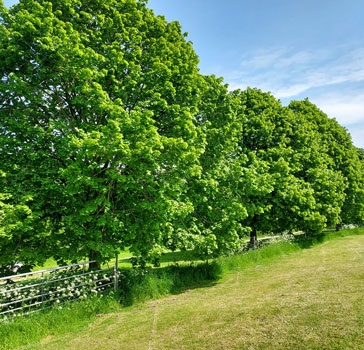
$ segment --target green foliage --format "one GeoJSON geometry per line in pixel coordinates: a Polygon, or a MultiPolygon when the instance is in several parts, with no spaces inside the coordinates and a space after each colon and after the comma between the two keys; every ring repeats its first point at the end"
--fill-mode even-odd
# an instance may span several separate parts
{"type": "MultiPolygon", "coordinates": [[[[325,173],[326,179],[318,181],[319,188],[317,193],[320,193],[319,201],[325,211],[328,218],[328,227],[337,222],[356,223],[363,221],[363,167],[359,157],[358,149],[353,146],[351,138],[349,134],[345,128],[338,124],[336,120],[329,117],[306,99],[303,101],[292,101],[289,106],[299,118],[309,122],[308,126],[315,135],[319,146],[319,152],[322,152],[327,157],[325,173]],[[327,183],[327,188],[321,185],[327,183]]],[[[313,182],[318,180],[314,179],[313,182]]]]}
{"type": "MultiPolygon", "coordinates": [[[[178,248],[183,249],[192,249],[196,254],[204,259],[233,251],[241,246],[248,229],[243,223],[248,214],[244,205],[240,200],[239,187],[239,182],[242,175],[237,155],[242,127],[243,109],[238,100],[228,92],[228,86],[223,84],[223,80],[214,76],[205,76],[199,108],[199,121],[205,133],[206,145],[204,152],[200,157],[201,173],[200,177],[196,177],[190,180],[187,194],[193,205],[193,211],[187,218],[183,218],[182,228],[186,238],[178,248]]],[[[174,231],[170,240],[173,245],[181,231],[174,231]]]]}
{"type": "MultiPolygon", "coordinates": [[[[11,193],[0,193],[0,249],[1,253],[0,258],[0,266],[10,264],[19,261],[21,255],[23,264],[24,265],[32,266],[35,260],[31,251],[33,247],[32,237],[37,234],[33,230],[33,215],[31,210],[27,204],[32,199],[28,196],[23,196],[18,202],[13,200],[11,193]]],[[[5,174],[0,171],[0,182],[3,186],[1,187],[6,190],[5,181],[5,174]]]]}
{"type": "Polygon", "coordinates": [[[126,248],[135,256],[136,265],[143,267],[149,262],[157,263],[164,250],[188,250],[205,259],[239,250],[248,234],[254,239],[258,232],[271,233],[300,230],[312,235],[339,223],[361,223],[364,219],[364,172],[363,151],[355,148],[347,131],[308,100],[292,101],[286,108],[271,94],[255,89],[230,91],[221,77],[200,75],[198,67],[198,57],[183,33],[180,24],[155,15],[142,0],[91,0],[85,3],[80,0],[22,0],[9,10],[0,5],[0,164],[7,177],[1,176],[0,215],[0,249],[5,252],[0,259],[0,265],[19,260],[29,265],[42,264],[50,257],[62,264],[83,259],[97,260],[98,265],[111,259],[126,248]]]}
{"type": "Polygon", "coordinates": [[[246,221],[246,225],[252,228],[252,234],[258,231],[278,233],[286,230],[301,229],[303,224],[309,217],[314,201],[312,197],[313,191],[306,183],[295,176],[295,164],[292,164],[291,158],[294,151],[290,147],[290,136],[292,132],[292,114],[277,101],[271,94],[255,89],[248,89],[244,91],[233,92],[245,107],[245,114],[243,124],[243,130],[240,140],[241,149],[240,153],[242,177],[240,181],[241,185],[240,197],[247,209],[249,215],[246,221]]]}
{"type": "Polygon", "coordinates": [[[33,241],[45,250],[34,249],[34,255],[45,257],[53,256],[60,262],[92,257],[102,261],[110,260],[121,248],[130,247],[131,252],[147,257],[150,251],[163,244],[165,227],[177,216],[186,216],[192,209],[191,203],[184,196],[187,180],[200,174],[198,159],[205,145],[196,119],[199,92],[198,59],[190,43],[186,41],[177,22],[167,23],[164,18],[155,16],[145,5],[144,1],[89,1],[86,6],[80,1],[55,1],[23,1],[2,14],[0,51],[1,141],[1,162],[9,175],[7,185],[15,200],[25,193],[32,197],[30,205],[34,220],[34,228],[41,237],[35,237],[33,241]]]}
{"type": "MultiPolygon", "coordinates": [[[[241,147],[242,183],[241,200],[248,213],[246,225],[251,228],[253,234],[259,231],[277,233],[285,231],[302,230],[308,233],[318,233],[326,227],[339,223],[349,210],[345,208],[345,202],[350,199],[348,188],[356,185],[356,201],[362,204],[360,187],[362,182],[356,180],[348,181],[349,176],[354,177],[353,172],[360,178],[362,174],[350,138],[344,129],[307,100],[291,102],[288,107],[284,107],[269,93],[250,88],[245,91],[237,91],[233,92],[245,108],[245,115],[240,143],[241,147]]],[[[352,205],[352,212],[361,207],[352,205]]]]}

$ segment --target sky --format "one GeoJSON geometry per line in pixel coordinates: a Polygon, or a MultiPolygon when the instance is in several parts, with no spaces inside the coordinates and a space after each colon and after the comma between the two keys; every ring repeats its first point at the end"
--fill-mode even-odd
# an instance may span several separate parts
{"type": "MultiPolygon", "coordinates": [[[[355,146],[364,148],[364,0],[149,0],[148,5],[156,14],[165,16],[168,21],[180,21],[183,31],[188,33],[187,40],[192,41],[194,48],[200,59],[200,70],[202,74],[214,74],[224,79],[231,89],[253,87],[265,91],[269,91],[286,106],[291,100],[301,100],[307,98],[330,117],[335,119],[350,132],[355,146]]],[[[8,7],[18,1],[5,0],[4,4],[8,7]]]]}

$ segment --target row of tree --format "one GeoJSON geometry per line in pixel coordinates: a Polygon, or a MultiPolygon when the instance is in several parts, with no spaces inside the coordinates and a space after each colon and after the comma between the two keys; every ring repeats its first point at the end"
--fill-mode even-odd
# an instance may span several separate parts
{"type": "Polygon", "coordinates": [[[0,0],[0,226],[0,265],[20,260],[28,265],[43,262],[51,256],[61,263],[83,259],[109,260],[126,247],[142,259],[153,259],[164,249],[189,249],[206,256],[237,250],[249,234],[253,240],[259,232],[278,232],[296,230],[314,233],[341,222],[358,223],[364,220],[364,183],[363,150],[354,147],[348,131],[307,100],[291,102],[286,108],[269,93],[254,89],[230,91],[220,78],[199,74],[197,56],[178,22],[168,22],[147,8],[145,0],[22,0],[8,11],[0,0]]]}

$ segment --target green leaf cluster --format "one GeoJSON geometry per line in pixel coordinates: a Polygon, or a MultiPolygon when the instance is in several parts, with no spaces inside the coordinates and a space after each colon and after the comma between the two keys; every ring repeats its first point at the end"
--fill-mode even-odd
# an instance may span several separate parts
{"type": "Polygon", "coordinates": [[[258,232],[277,232],[297,230],[314,233],[341,222],[362,222],[364,217],[363,154],[354,147],[347,131],[307,100],[293,101],[286,108],[270,94],[254,89],[231,91],[221,78],[201,75],[198,68],[199,58],[177,22],[167,22],[163,16],[156,16],[143,1],[133,0],[46,0],[22,0],[9,10],[0,5],[0,164],[7,177],[1,177],[0,235],[1,263],[19,260],[35,264],[53,256],[59,263],[95,258],[99,263],[108,260],[127,247],[142,262],[155,259],[166,249],[189,249],[205,257],[239,250],[249,232],[253,238],[258,232]]]}

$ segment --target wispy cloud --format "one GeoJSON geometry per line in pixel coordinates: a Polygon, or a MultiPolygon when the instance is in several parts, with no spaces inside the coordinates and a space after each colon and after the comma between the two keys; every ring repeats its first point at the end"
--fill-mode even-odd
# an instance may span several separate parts
{"type": "Polygon", "coordinates": [[[357,147],[364,149],[364,129],[363,124],[358,124],[357,127],[349,128],[349,131],[351,135],[353,142],[353,144],[357,147]]]}
{"type": "Polygon", "coordinates": [[[332,117],[336,118],[340,124],[348,126],[354,126],[358,124],[364,123],[364,92],[358,95],[350,89],[345,93],[335,92],[331,92],[320,94],[311,98],[312,102],[319,106],[325,113],[332,117]]]}
{"type": "Polygon", "coordinates": [[[239,70],[229,71],[220,73],[230,85],[231,89],[251,87],[256,87],[265,91],[269,91],[277,98],[281,99],[284,104],[293,99],[302,99],[307,97],[328,115],[336,118],[341,125],[346,126],[351,134],[356,145],[364,148],[364,48],[347,48],[341,47],[333,49],[304,50],[296,51],[285,48],[275,48],[247,53],[243,55],[239,70]]]}
{"type": "Polygon", "coordinates": [[[242,57],[241,68],[239,71],[227,72],[223,75],[230,84],[232,88],[245,88],[248,86],[261,88],[263,90],[270,91],[278,98],[292,98],[312,89],[338,84],[358,82],[364,82],[364,49],[341,50],[331,51],[327,50],[307,51],[299,51],[295,52],[288,49],[276,48],[258,52],[254,52],[246,54],[242,57]]]}

